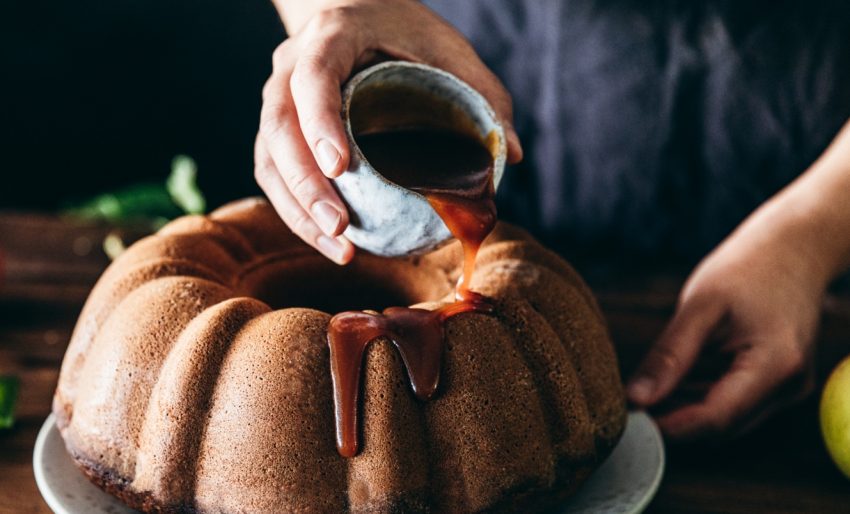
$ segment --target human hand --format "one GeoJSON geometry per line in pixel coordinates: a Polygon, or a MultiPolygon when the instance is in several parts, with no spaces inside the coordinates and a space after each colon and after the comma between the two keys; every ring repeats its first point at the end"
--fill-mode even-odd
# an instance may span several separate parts
{"type": "Polygon", "coordinates": [[[354,70],[386,57],[428,64],[453,73],[479,91],[490,103],[506,129],[509,162],[521,159],[520,143],[511,125],[512,113],[511,100],[501,83],[482,63],[469,43],[450,25],[418,2],[407,0],[349,0],[338,2],[314,15],[294,34],[276,49],[273,56],[273,71],[264,88],[260,125],[255,145],[255,178],[283,220],[303,240],[337,263],[344,264],[353,258],[354,246],[341,235],[350,221],[345,206],[328,180],[339,176],[347,167],[350,153],[341,119],[341,86],[354,70]]]}
{"type": "Polygon", "coordinates": [[[662,408],[656,419],[663,432],[674,439],[687,439],[709,435],[729,435],[746,431],[772,412],[807,395],[814,387],[812,351],[824,292],[829,279],[814,247],[806,244],[801,224],[794,221],[786,223],[780,206],[773,205],[754,214],[696,268],[682,290],[674,317],[639,367],[628,387],[629,400],[640,406],[662,408]],[[728,368],[706,379],[703,368],[696,360],[710,360],[711,354],[725,358],[728,368]]]}

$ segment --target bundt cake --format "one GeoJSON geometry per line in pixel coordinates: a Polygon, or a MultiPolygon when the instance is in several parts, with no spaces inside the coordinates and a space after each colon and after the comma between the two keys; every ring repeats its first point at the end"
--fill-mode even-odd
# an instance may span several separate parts
{"type": "Polygon", "coordinates": [[[133,507],[150,512],[248,513],[261,512],[531,512],[547,507],[572,493],[613,448],[625,425],[625,402],[614,353],[601,315],[587,287],[567,264],[515,227],[500,223],[482,246],[472,286],[493,300],[492,314],[466,313],[447,319],[439,389],[431,402],[418,401],[410,391],[399,354],[387,339],[370,343],[363,366],[359,453],[351,459],[340,456],[335,445],[334,416],[327,335],[330,312],[415,304],[431,309],[452,298],[462,252],[457,241],[420,258],[390,259],[361,254],[346,268],[332,264],[293,236],[265,201],[251,199],[225,206],[208,216],[184,216],[128,249],[102,276],[84,307],[63,363],[53,409],[67,449],[83,472],[95,483],[133,507]]]}

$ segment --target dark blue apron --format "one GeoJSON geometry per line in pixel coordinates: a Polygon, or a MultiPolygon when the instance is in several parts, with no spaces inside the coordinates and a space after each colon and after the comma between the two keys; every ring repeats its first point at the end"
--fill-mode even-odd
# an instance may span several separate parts
{"type": "Polygon", "coordinates": [[[500,216],[528,227],[549,244],[570,256],[623,256],[629,259],[697,259],[710,250],[755,208],[807,168],[825,148],[850,115],[850,2],[710,1],[427,0],[427,4],[450,21],[470,39],[486,63],[500,76],[514,97],[516,125],[527,154],[524,163],[508,173],[500,191],[500,216]]]}

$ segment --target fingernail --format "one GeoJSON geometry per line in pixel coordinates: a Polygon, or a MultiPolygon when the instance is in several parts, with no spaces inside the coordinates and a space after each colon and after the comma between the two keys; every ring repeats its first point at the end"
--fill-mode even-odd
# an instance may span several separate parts
{"type": "Polygon", "coordinates": [[[339,264],[341,264],[344,251],[343,245],[338,241],[332,238],[322,235],[317,238],[317,244],[324,254],[339,264]]]}
{"type": "Polygon", "coordinates": [[[340,158],[340,154],[334,146],[326,140],[322,139],[316,145],[316,151],[318,159],[318,163],[324,174],[329,177],[335,176],[337,172],[337,168],[340,158]]]}
{"type": "Polygon", "coordinates": [[[323,232],[329,236],[336,236],[342,216],[339,210],[326,201],[319,201],[314,204],[311,209],[312,215],[323,232]]]}
{"type": "Polygon", "coordinates": [[[644,403],[649,401],[654,389],[654,381],[647,377],[640,377],[631,382],[628,387],[628,394],[630,399],[638,403],[644,403]]]}

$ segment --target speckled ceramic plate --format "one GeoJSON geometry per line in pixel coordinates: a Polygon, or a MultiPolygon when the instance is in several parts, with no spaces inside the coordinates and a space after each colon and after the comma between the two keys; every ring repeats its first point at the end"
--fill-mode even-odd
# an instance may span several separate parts
{"type": "MultiPolygon", "coordinates": [[[[556,510],[553,514],[632,514],[642,512],[651,500],[658,488],[664,470],[664,450],[661,436],[652,420],[644,412],[630,413],[627,427],[622,439],[610,457],[582,488],[577,495],[569,499],[561,509],[556,510]]],[[[39,433],[34,450],[34,471],[38,486],[46,502],[56,514],[129,514],[135,512],[89,482],[77,469],[65,450],[64,444],[51,414],[45,422],[39,433]]]]}
{"type": "Polygon", "coordinates": [[[659,431],[653,420],[645,412],[632,412],[629,416],[626,429],[621,440],[610,456],[582,487],[576,495],[567,500],[563,508],[556,510],[554,514],[636,514],[642,512],[648,505],[657,491],[663,475],[665,459],[663,440],[659,431]]]}
{"type": "Polygon", "coordinates": [[[73,461],[66,451],[63,440],[55,424],[54,416],[51,414],[44,423],[37,437],[34,450],[33,463],[35,477],[39,489],[48,506],[57,514],[123,514],[136,512],[88,481],[76,467],[73,461]]]}

